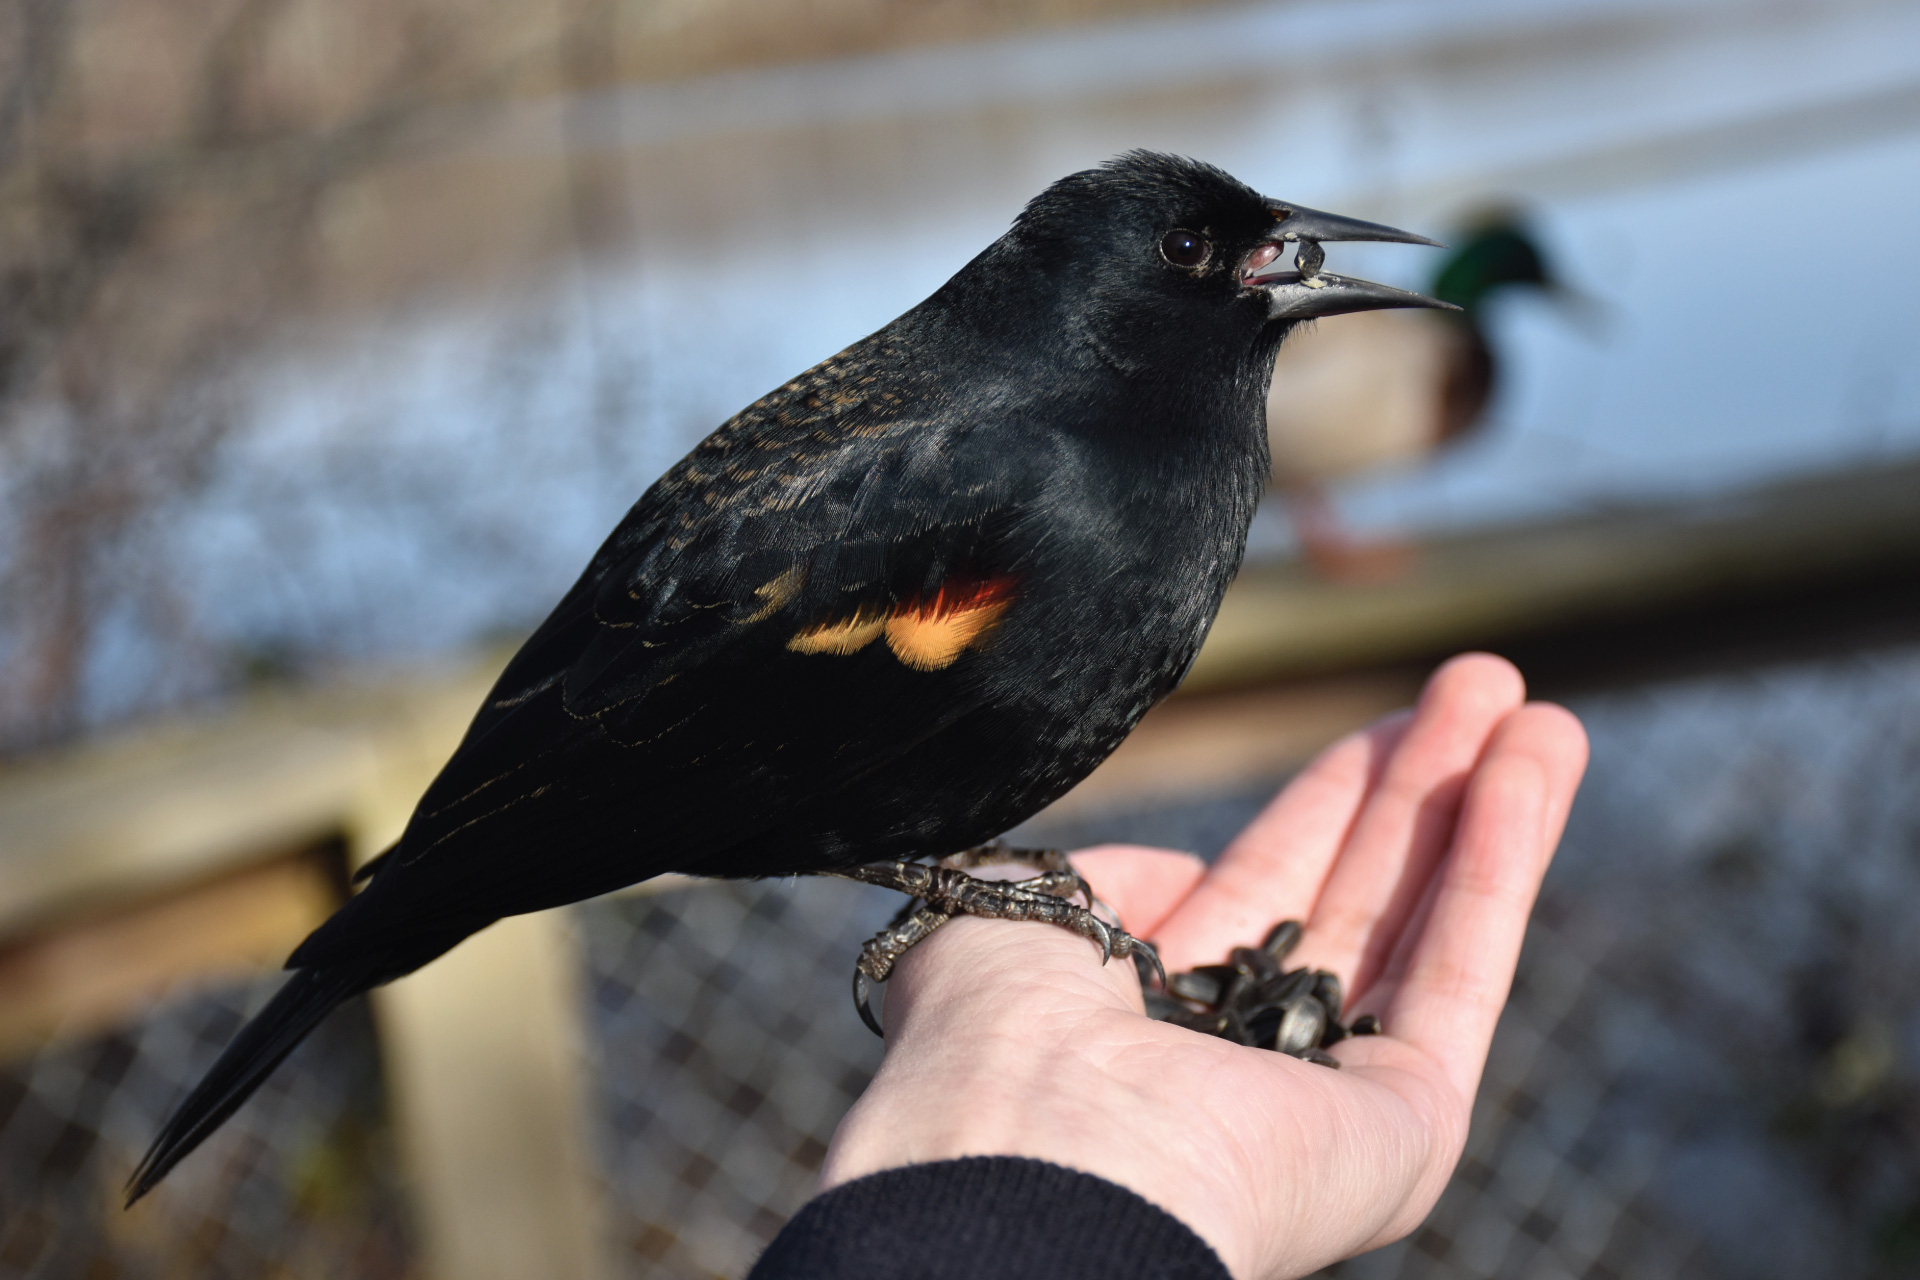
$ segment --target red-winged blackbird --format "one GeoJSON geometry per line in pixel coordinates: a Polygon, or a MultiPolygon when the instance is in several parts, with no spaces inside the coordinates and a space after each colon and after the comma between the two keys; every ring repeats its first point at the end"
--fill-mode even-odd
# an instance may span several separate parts
{"type": "Polygon", "coordinates": [[[1024,820],[1086,776],[1188,669],[1238,564],[1269,465],[1262,407],[1276,345],[1298,320],[1358,310],[1442,303],[1318,270],[1321,240],[1430,240],[1269,200],[1208,165],[1140,151],[1059,181],[1029,204],[1009,231],[918,307],[742,411],[659,479],[624,518],[556,609],[512,660],[395,846],[370,865],[371,883],[293,952],[290,978],[168,1121],[129,1185],[137,1199],[222,1121],[341,1000],[419,968],[497,918],[573,902],[669,871],[736,878],[822,872],[973,847],[1024,820]],[[1280,269],[1288,241],[1301,244],[1297,270],[1280,269]]]}

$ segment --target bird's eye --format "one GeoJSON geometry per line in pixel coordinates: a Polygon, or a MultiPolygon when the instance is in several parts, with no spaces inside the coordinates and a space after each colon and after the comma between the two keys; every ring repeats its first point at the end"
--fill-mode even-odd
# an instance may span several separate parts
{"type": "Polygon", "coordinates": [[[1172,265],[1185,269],[1193,269],[1203,266],[1211,256],[1212,246],[1205,237],[1191,231],[1176,228],[1165,235],[1160,242],[1161,255],[1172,265]]]}

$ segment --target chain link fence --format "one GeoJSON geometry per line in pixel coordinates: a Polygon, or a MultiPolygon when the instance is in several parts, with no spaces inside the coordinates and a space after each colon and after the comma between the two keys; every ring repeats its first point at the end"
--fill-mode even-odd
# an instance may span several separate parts
{"type": "Polygon", "coordinates": [[[419,1275],[384,1117],[376,1042],[366,1002],[353,1001],[325,1023],[207,1145],[153,1194],[151,1209],[122,1213],[123,1183],[169,1109],[211,1063],[248,1014],[264,1004],[280,981],[274,974],[253,982],[171,998],[143,1019],[114,1032],[0,1065],[0,1278],[34,1277],[38,1280],[142,1280],[184,1276],[238,1280],[349,1276],[372,1280],[403,1280],[419,1275]]]}
{"type": "MultiPolygon", "coordinates": [[[[1906,920],[1920,896],[1920,650],[1906,649],[1630,689],[1580,700],[1595,763],[1532,926],[1513,1000],[1496,1040],[1465,1161],[1429,1222],[1408,1240],[1329,1270],[1344,1280],[1501,1279],[1920,1275],[1920,935],[1906,920]]],[[[637,1277],[738,1276],[806,1196],[836,1121],[871,1076],[881,1049],[852,1013],[847,988],[855,949],[895,908],[893,895],[837,881],[717,885],[589,904],[574,915],[586,964],[605,1191],[621,1274],[637,1277]]],[[[202,1155],[176,1173],[142,1227],[117,1212],[117,1185],[163,1111],[271,983],[177,999],[119,1033],[0,1066],[0,1277],[412,1275],[417,1268],[383,1124],[372,1026],[359,1006],[334,1019],[202,1155]]],[[[1262,791],[1028,832],[1060,840],[1141,839],[1211,852],[1266,798],[1262,791]]]]}
{"type": "Polygon", "coordinates": [[[861,1024],[850,1000],[850,982],[856,949],[898,908],[898,895],[842,881],[802,879],[767,883],[721,882],[663,896],[604,900],[584,907],[577,916],[590,971],[595,1052],[605,1120],[600,1138],[615,1245],[630,1275],[667,1278],[739,1277],[808,1195],[834,1128],[880,1064],[881,1042],[861,1024]]]}

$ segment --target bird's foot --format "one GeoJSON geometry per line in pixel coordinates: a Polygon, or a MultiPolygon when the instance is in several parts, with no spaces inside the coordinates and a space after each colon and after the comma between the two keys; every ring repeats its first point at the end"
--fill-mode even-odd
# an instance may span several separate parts
{"type": "Polygon", "coordinates": [[[1011,847],[997,841],[971,848],[938,860],[937,866],[966,871],[995,866],[1019,866],[1032,868],[1037,874],[1017,882],[1021,888],[1051,893],[1063,897],[1080,896],[1089,910],[1098,910],[1104,906],[1094,896],[1090,885],[1075,869],[1064,851],[1057,849],[1034,849],[1011,847]]]}
{"type": "Polygon", "coordinates": [[[932,863],[897,861],[876,863],[832,874],[905,892],[911,899],[893,921],[863,947],[852,978],[855,1005],[866,1025],[878,1035],[883,1032],[870,1007],[871,983],[887,981],[898,958],[956,915],[970,915],[994,919],[1041,921],[1063,927],[1093,942],[1101,950],[1102,962],[1118,957],[1144,961],[1165,983],[1164,971],[1152,946],[1099,918],[1091,889],[1059,850],[1014,850],[997,844],[977,847],[932,863]],[[998,864],[1036,867],[1038,875],[1020,880],[988,880],[971,875],[968,870],[998,864]],[[1069,900],[1077,895],[1086,901],[1084,908],[1069,900]]]}

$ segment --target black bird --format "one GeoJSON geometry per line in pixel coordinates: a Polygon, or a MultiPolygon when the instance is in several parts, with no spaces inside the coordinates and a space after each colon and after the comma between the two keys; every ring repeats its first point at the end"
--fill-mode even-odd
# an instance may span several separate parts
{"type": "Polygon", "coordinates": [[[1283,241],[1372,240],[1430,243],[1419,236],[1275,202],[1203,163],[1138,151],[1059,181],[1029,204],[1010,229],[920,306],[743,410],[666,473],[624,517],[561,603],[512,660],[394,847],[369,864],[370,883],[292,953],[289,979],[168,1121],[129,1183],[129,1204],[214,1130],[329,1011],[351,996],[415,970],[499,918],[587,898],[667,872],[740,878],[837,871],[975,847],[1033,814],[1088,774],[1188,669],[1238,564],[1269,466],[1262,408],[1276,346],[1299,319],[1371,308],[1444,305],[1365,281],[1278,269],[1283,241]]]}

